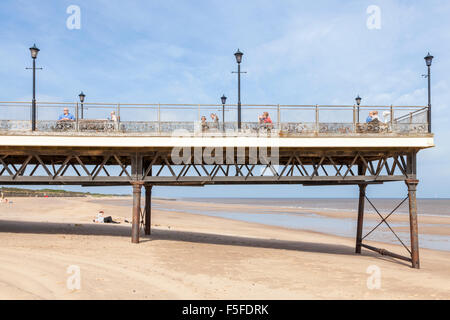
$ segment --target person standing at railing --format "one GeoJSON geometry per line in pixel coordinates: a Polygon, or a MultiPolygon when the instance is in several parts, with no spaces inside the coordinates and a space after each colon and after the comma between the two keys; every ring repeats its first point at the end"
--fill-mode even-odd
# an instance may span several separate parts
{"type": "Polygon", "coordinates": [[[212,123],[212,128],[217,129],[219,128],[219,118],[216,113],[211,113],[210,116],[212,120],[213,124],[212,123]]]}
{"type": "Polygon", "coordinates": [[[204,116],[202,116],[201,119],[201,128],[202,132],[206,132],[209,128],[209,127],[206,121],[206,117],[204,116]]]}
{"type": "Polygon", "coordinates": [[[64,108],[63,113],[63,114],[59,116],[58,121],[74,121],[76,120],[74,116],[70,113],[68,108],[64,108]]]}

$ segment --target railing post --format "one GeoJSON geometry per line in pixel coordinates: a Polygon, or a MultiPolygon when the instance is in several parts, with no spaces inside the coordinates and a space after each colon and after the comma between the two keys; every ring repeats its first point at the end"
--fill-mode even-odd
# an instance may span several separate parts
{"type": "Polygon", "coordinates": [[[200,133],[201,131],[203,136],[203,130],[201,128],[201,122],[200,118],[201,116],[200,107],[200,103],[198,106],[198,114],[197,119],[194,123],[194,132],[195,130],[196,124],[199,123],[200,127],[200,133]]]}
{"type": "Polygon", "coordinates": [[[315,110],[315,133],[318,134],[319,132],[319,109],[317,104],[316,103],[315,110]]]}
{"type": "Polygon", "coordinates": [[[356,107],[357,106],[353,105],[353,133],[356,133],[356,107]]]}
{"type": "Polygon", "coordinates": [[[281,131],[281,115],[280,104],[278,104],[277,107],[277,123],[278,131],[281,131]]]}
{"type": "Polygon", "coordinates": [[[79,110],[78,101],[76,104],[76,112],[75,110],[76,116],[76,123],[75,130],[78,131],[79,131],[79,110]]]}
{"type": "Polygon", "coordinates": [[[117,128],[115,129],[119,130],[120,128],[120,103],[118,103],[117,106],[117,128]]]}
{"type": "Polygon", "coordinates": [[[394,113],[394,110],[392,104],[390,107],[390,118],[391,130],[393,130],[394,113]]]}
{"type": "Polygon", "coordinates": [[[158,135],[161,131],[161,125],[160,121],[161,119],[160,115],[161,117],[160,112],[160,103],[158,103],[158,116],[157,114],[158,122],[158,135]]]}

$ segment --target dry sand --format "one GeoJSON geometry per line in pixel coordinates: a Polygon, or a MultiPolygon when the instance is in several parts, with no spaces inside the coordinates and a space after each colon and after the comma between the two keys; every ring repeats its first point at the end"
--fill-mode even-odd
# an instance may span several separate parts
{"type": "MultiPolygon", "coordinates": [[[[299,230],[286,229],[205,216],[176,212],[176,204],[173,212],[153,210],[151,236],[143,236],[139,245],[130,243],[131,225],[123,221],[131,218],[131,208],[91,202],[91,199],[63,198],[15,198],[12,205],[0,204],[0,299],[381,299],[450,299],[450,252],[421,249],[421,270],[413,269],[406,263],[363,250],[363,255],[354,255],[354,240],[346,238],[299,230]],[[81,290],[68,290],[66,283],[69,276],[66,269],[72,265],[79,266],[81,273],[81,290]],[[367,268],[374,265],[381,270],[381,288],[369,290],[367,268]],[[101,209],[123,223],[115,225],[92,223],[93,216],[101,209]]],[[[403,249],[397,245],[373,243],[389,250],[401,253],[403,249]]]]}

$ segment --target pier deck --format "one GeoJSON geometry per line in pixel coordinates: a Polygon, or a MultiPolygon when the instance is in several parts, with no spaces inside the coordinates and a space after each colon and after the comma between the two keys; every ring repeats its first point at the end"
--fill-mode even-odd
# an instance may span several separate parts
{"type": "MultiPolygon", "coordinates": [[[[206,129],[197,121],[161,121],[158,113],[158,121],[131,121],[87,120],[76,117],[76,121],[66,121],[42,120],[37,122],[37,131],[31,131],[27,120],[0,120],[0,185],[63,185],[106,186],[133,185],[134,208],[133,214],[132,241],[138,243],[141,226],[146,234],[150,234],[151,208],[151,191],[153,186],[164,185],[198,186],[220,184],[248,184],[359,185],[360,195],[355,253],[361,253],[361,247],[411,262],[413,267],[419,268],[416,196],[417,177],[416,172],[416,156],[419,151],[434,146],[433,134],[428,132],[428,124],[425,120],[426,108],[418,107],[413,111],[395,118],[393,106],[386,107],[391,118],[387,121],[370,124],[359,123],[355,105],[347,107],[353,116],[350,122],[320,122],[318,106],[311,106],[316,116],[311,122],[281,122],[281,106],[277,105],[277,119],[270,126],[243,121],[241,129],[237,131],[235,122],[210,123],[206,129]],[[411,243],[410,249],[402,243],[410,255],[406,257],[364,244],[362,235],[365,198],[367,185],[403,180],[407,186],[410,211],[411,243]],[[140,211],[141,187],[145,188],[145,209],[140,211]]],[[[381,222],[388,225],[387,218],[380,214],[381,222]]]]}

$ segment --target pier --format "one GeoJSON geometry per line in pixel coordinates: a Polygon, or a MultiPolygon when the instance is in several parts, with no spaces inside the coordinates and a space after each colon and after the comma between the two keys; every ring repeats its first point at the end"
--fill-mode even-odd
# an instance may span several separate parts
{"type": "Polygon", "coordinates": [[[295,184],[308,186],[335,185],[359,185],[359,200],[355,252],[360,255],[362,248],[410,262],[413,268],[420,268],[416,196],[418,184],[416,159],[418,151],[434,146],[428,106],[287,105],[276,104],[256,105],[239,105],[242,110],[242,121],[238,122],[235,116],[238,105],[86,103],[35,102],[37,109],[35,128],[29,119],[31,102],[0,102],[0,185],[70,185],[93,186],[131,186],[133,195],[132,224],[131,238],[133,243],[139,243],[140,234],[151,235],[151,189],[158,186],[199,186],[223,184],[295,184]],[[399,206],[386,216],[380,214],[365,193],[373,185],[402,180],[405,184],[405,197],[401,203],[409,202],[410,242],[409,247],[398,237],[407,254],[402,255],[368,245],[364,241],[367,236],[384,223],[395,234],[387,220],[399,206]],[[367,234],[363,234],[366,199],[380,217],[380,223],[367,234]],[[58,121],[54,115],[67,107],[76,118],[72,121],[58,121]],[[383,115],[379,120],[367,123],[363,120],[372,109],[383,115]],[[201,115],[219,114],[219,121],[200,122],[201,115]],[[258,122],[258,113],[270,112],[271,123],[258,122]],[[22,117],[12,120],[6,110],[20,110],[24,111],[22,117]],[[145,206],[141,208],[141,192],[144,191],[145,206]],[[106,119],[113,110],[116,118],[106,119]]]}

